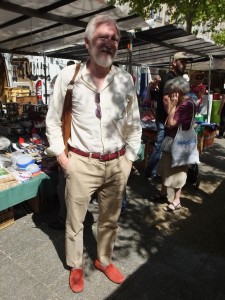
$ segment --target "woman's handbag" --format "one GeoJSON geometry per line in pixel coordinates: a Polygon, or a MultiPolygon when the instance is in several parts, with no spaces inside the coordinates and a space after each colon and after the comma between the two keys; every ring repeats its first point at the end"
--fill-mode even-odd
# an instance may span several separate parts
{"type": "MultiPolygon", "coordinates": [[[[165,136],[161,145],[161,151],[166,152],[171,152],[171,148],[174,138],[169,136],[165,136]]],[[[168,119],[168,117],[167,117],[165,122],[164,125],[165,126],[166,126],[168,119]]]]}
{"type": "Polygon", "coordinates": [[[178,128],[177,133],[175,137],[171,147],[172,163],[171,167],[181,166],[186,165],[193,164],[197,163],[198,165],[200,163],[199,158],[199,153],[197,147],[197,135],[193,127],[194,123],[194,104],[192,101],[193,105],[193,115],[191,125],[189,130],[183,130],[181,124],[178,128]]]}
{"type": "Polygon", "coordinates": [[[72,94],[76,77],[78,73],[80,68],[80,64],[77,64],[76,66],[74,75],[72,79],[69,83],[67,87],[63,108],[61,120],[62,122],[62,133],[65,146],[65,151],[66,155],[68,154],[68,150],[69,144],[68,146],[68,141],[71,135],[71,125],[72,115],[71,117],[72,109],[72,94]]]}
{"type": "Polygon", "coordinates": [[[161,147],[161,151],[166,152],[171,152],[171,148],[174,138],[169,136],[166,136],[163,141],[161,147]]]}

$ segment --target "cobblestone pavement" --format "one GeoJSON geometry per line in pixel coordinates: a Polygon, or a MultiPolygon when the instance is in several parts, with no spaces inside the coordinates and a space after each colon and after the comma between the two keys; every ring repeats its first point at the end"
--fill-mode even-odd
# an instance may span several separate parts
{"type": "Polygon", "coordinates": [[[89,212],[85,223],[84,254],[85,288],[82,294],[73,294],[68,285],[68,277],[69,273],[65,263],[64,242],[64,232],[50,229],[46,224],[56,216],[56,209],[39,213],[27,213],[16,220],[14,224],[0,231],[0,300],[65,300],[69,299],[120,300],[171,300],[225,300],[225,294],[225,192],[225,139],[215,140],[214,145],[201,155],[201,164],[199,168],[199,188],[190,184],[184,188],[181,201],[182,209],[172,213],[163,212],[164,203],[151,203],[150,198],[160,187],[160,183],[152,183],[145,179],[141,171],[134,172],[130,177],[127,189],[128,201],[126,213],[120,216],[120,229],[114,253],[114,262],[127,277],[126,281],[120,286],[113,284],[100,272],[93,268],[92,262],[96,255],[96,226],[98,217],[96,205],[90,203],[89,212]]]}

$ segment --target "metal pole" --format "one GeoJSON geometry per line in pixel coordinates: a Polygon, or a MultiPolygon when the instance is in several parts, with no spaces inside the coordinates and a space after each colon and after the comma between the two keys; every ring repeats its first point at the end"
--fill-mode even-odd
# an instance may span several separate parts
{"type": "Polygon", "coordinates": [[[209,58],[209,66],[208,81],[208,94],[207,109],[207,122],[210,123],[211,107],[210,91],[211,87],[211,77],[212,61],[212,55],[210,55],[209,58]]]}
{"type": "Polygon", "coordinates": [[[128,51],[128,71],[131,75],[132,71],[132,40],[130,37],[130,41],[128,51]]]}
{"type": "Polygon", "coordinates": [[[132,57],[133,43],[133,39],[135,35],[133,33],[129,33],[130,40],[128,50],[128,70],[127,70],[131,75],[132,73],[132,57]]]}
{"type": "Polygon", "coordinates": [[[47,104],[47,80],[46,67],[47,69],[46,62],[46,55],[44,55],[44,62],[43,67],[44,71],[44,75],[45,89],[45,95],[44,93],[45,100],[45,104],[47,104]]]}

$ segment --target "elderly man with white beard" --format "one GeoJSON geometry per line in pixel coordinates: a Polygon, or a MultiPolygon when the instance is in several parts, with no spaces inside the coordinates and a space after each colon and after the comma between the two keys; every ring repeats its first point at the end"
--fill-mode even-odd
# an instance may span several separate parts
{"type": "Polygon", "coordinates": [[[112,262],[113,250],[118,230],[118,219],[120,215],[123,195],[132,166],[132,162],[136,160],[141,142],[141,129],[138,103],[132,77],[129,73],[113,65],[114,58],[117,52],[120,35],[118,27],[114,19],[109,16],[98,15],[88,23],[85,33],[85,45],[89,52],[89,59],[80,69],[75,81],[72,97],[72,110],[71,133],[69,141],[69,152],[66,156],[62,133],[62,124],[61,119],[65,94],[68,85],[74,74],[74,66],[69,66],[62,70],[58,76],[55,84],[53,96],[46,120],[46,132],[49,143],[48,152],[56,156],[58,162],[64,171],[66,179],[65,199],[67,208],[66,233],[66,261],[70,269],[69,284],[73,292],[81,292],[84,287],[83,256],[83,224],[91,195],[96,191],[98,195],[99,206],[99,215],[97,233],[97,257],[94,262],[94,267],[102,272],[112,281],[118,284],[124,281],[125,277],[112,262]]]}

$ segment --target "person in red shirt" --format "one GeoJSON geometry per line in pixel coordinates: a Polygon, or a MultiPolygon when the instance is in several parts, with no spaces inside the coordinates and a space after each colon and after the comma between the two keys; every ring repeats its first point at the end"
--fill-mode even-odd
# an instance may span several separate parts
{"type": "Polygon", "coordinates": [[[144,99],[143,104],[149,105],[151,108],[155,108],[155,104],[159,90],[159,84],[161,81],[161,77],[158,75],[156,75],[152,81],[150,81],[148,85],[146,94],[144,99]]]}
{"type": "Polygon", "coordinates": [[[197,112],[200,112],[203,101],[203,97],[206,91],[206,84],[205,86],[202,82],[203,80],[203,76],[201,74],[197,74],[199,75],[196,75],[195,80],[195,84],[192,85],[191,90],[197,97],[199,99],[197,107],[197,112]]]}

